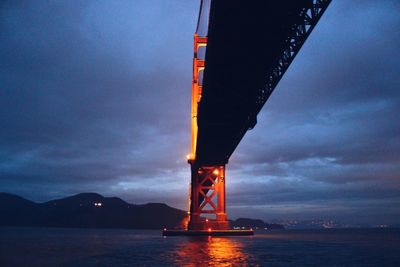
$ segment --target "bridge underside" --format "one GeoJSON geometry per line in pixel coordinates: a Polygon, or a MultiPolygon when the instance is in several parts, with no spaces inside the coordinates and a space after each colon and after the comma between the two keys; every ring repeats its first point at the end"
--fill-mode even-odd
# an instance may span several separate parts
{"type": "MultiPolygon", "coordinates": [[[[231,155],[248,129],[254,128],[256,121],[256,116],[283,74],[282,72],[270,88],[266,88],[271,79],[272,73],[288,48],[290,39],[298,30],[299,26],[304,26],[304,30],[314,26],[327,5],[326,1],[300,0],[256,1],[229,0],[231,1],[212,1],[211,5],[205,68],[202,95],[198,111],[198,130],[196,154],[196,162],[203,164],[226,164],[231,155]]],[[[295,55],[307,36],[301,36],[297,40],[291,56],[295,55]]],[[[290,64],[290,59],[286,67],[290,64]]]]}

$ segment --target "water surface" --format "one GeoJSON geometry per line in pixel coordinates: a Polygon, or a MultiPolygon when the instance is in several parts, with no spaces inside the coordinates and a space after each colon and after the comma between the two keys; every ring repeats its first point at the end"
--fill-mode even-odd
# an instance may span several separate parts
{"type": "Polygon", "coordinates": [[[283,230],[257,233],[251,237],[161,237],[161,231],[141,230],[79,229],[47,228],[0,228],[0,266],[117,266],[296,266],[400,266],[400,229],[359,229],[313,230],[283,230]]]}

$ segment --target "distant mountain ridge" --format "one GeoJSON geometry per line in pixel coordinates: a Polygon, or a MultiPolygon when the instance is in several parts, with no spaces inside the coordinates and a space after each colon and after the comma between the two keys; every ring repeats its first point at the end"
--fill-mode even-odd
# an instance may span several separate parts
{"type": "MultiPolygon", "coordinates": [[[[179,209],[174,208],[162,203],[151,203],[140,205],[131,204],[117,197],[105,197],[96,193],[82,193],[64,198],[49,201],[42,203],[37,203],[9,193],[0,193],[0,226],[25,226],[58,227],[95,228],[115,228],[138,229],[155,229],[183,227],[183,222],[187,217],[187,212],[179,209]]],[[[230,222],[232,227],[283,229],[282,225],[265,223],[261,220],[241,218],[230,222]]]]}
{"type": "Polygon", "coordinates": [[[158,229],[165,227],[175,227],[180,225],[183,220],[187,215],[186,211],[179,210],[162,203],[150,203],[142,205],[138,205],[130,204],[117,197],[105,197],[96,193],[83,193],[68,197],[49,201],[42,203],[36,203],[15,195],[6,193],[0,193],[0,225],[5,226],[37,226],[60,227],[110,228],[158,229]]]}

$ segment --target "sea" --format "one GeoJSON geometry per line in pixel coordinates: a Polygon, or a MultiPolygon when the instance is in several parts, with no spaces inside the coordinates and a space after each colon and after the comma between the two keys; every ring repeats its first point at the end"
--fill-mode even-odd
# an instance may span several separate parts
{"type": "Polygon", "coordinates": [[[0,267],[35,266],[80,266],[84,267],[95,266],[199,266],[392,266],[396,267],[400,266],[400,229],[332,229],[310,230],[260,230],[253,236],[231,237],[163,237],[160,230],[79,229],[54,228],[0,227],[0,267]]]}

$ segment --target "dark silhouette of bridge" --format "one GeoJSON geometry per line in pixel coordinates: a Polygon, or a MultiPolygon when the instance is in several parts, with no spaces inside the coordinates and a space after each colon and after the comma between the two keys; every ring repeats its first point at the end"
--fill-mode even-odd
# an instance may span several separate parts
{"type": "Polygon", "coordinates": [[[298,52],[332,0],[228,0],[202,0],[196,32],[194,36],[193,80],[192,93],[192,135],[191,152],[188,156],[188,161],[191,165],[191,187],[189,196],[190,210],[189,230],[201,232],[223,231],[229,229],[225,201],[225,165],[247,131],[257,125],[257,115],[271,94],[298,52]]]}

